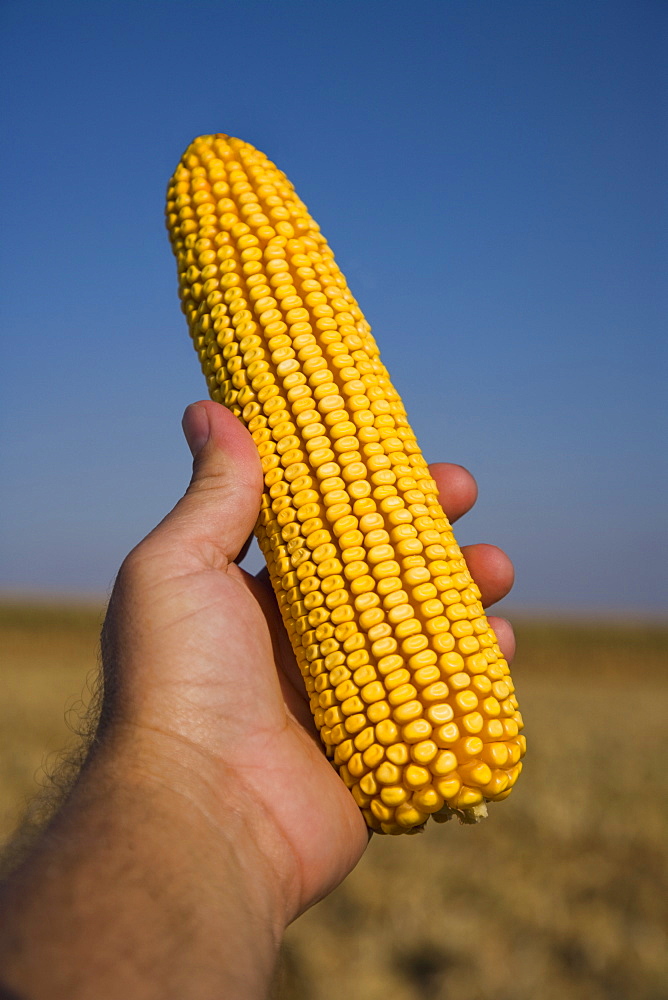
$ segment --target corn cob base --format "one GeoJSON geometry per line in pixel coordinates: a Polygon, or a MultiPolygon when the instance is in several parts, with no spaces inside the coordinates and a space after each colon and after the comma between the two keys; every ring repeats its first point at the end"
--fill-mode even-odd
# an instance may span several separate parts
{"type": "Polygon", "coordinates": [[[520,772],[526,742],[509,669],[483,611],[479,594],[438,500],[436,488],[366,322],[322,234],[284,174],[260,152],[243,141],[220,134],[197,138],[185,153],[167,190],[167,224],[177,261],[182,305],[211,395],[243,420],[258,446],[266,484],[256,531],[326,753],[353,794],[371,830],[392,834],[417,831],[431,815],[440,822],[455,814],[470,822],[486,814],[485,802],[507,798],[520,772]]]}

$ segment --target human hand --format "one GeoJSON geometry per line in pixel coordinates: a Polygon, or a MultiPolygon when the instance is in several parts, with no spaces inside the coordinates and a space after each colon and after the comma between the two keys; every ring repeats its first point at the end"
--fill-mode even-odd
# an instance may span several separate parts
{"type": "MultiPolygon", "coordinates": [[[[254,578],[234,564],[257,518],[263,479],[255,445],[242,425],[221,405],[206,400],[187,408],[183,428],[195,456],[193,478],[186,494],[169,515],[129,554],[118,576],[105,625],[103,648],[106,690],[102,741],[129,748],[143,770],[167,792],[173,788],[188,798],[224,836],[231,816],[240,817],[249,843],[271,865],[266,875],[286,923],[336,886],[355,865],[368,842],[368,832],[358,807],[322,751],[302,682],[265,572],[254,578]]],[[[502,598],[512,586],[513,568],[506,555],[491,545],[473,545],[464,552],[486,606],[502,598]]],[[[455,521],[473,505],[477,494],[474,479],[458,465],[432,465],[447,515],[455,521]]],[[[506,658],[514,653],[512,630],[505,620],[490,618],[506,658]]]]}
{"type": "MultiPolygon", "coordinates": [[[[302,682],[265,573],[252,578],[234,563],[257,518],[263,484],[256,446],[243,426],[221,405],[207,401],[187,408],[183,426],[195,457],[192,484],[171,513],[129,555],[118,574],[103,631],[104,696],[99,728],[77,782],[29,854],[0,889],[0,992],[49,1000],[66,995],[74,1000],[127,996],[148,1000],[170,995],[201,1000],[226,995],[255,1000],[265,996],[286,924],[345,878],[368,844],[368,832],[357,804],[321,750],[302,682]]],[[[471,545],[465,553],[486,605],[504,596],[512,583],[512,565],[497,548],[471,545]]],[[[431,467],[452,521],[472,507],[477,489],[470,475],[457,465],[431,467]]],[[[507,659],[515,646],[508,623],[490,618],[507,659]]]]}

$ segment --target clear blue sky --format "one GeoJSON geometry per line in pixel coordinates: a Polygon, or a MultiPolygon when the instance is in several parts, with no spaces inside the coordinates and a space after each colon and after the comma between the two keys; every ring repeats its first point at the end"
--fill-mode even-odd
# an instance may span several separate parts
{"type": "Polygon", "coordinates": [[[3,0],[0,63],[3,90],[2,237],[1,503],[0,589],[105,594],[125,553],[170,507],[188,482],[189,456],[178,427],[183,408],[206,391],[176,298],[175,270],[162,222],[165,185],[186,144],[197,134],[220,130],[255,143],[286,171],[317,218],[372,326],[427,456],[466,464],[480,480],[480,503],[458,528],[460,542],[496,541],[515,557],[519,579],[510,606],[528,610],[655,614],[666,601],[666,205],[666,6],[662,0],[520,2],[493,0],[250,2],[39,2],[3,0]]]}

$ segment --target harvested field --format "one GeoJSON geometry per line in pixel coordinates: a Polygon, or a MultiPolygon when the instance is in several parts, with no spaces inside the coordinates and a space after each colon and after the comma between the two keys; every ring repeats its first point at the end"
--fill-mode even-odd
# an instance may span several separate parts
{"type": "MultiPolygon", "coordinates": [[[[518,625],[518,656],[513,672],[527,726],[528,750],[524,772],[510,800],[490,808],[490,819],[476,827],[435,826],[415,837],[374,838],[364,859],[343,885],[288,930],[276,990],[278,1000],[447,1000],[665,1000],[668,995],[668,671],[668,628],[640,624],[596,625],[524,622],[518,625]]],[[[27,802],[46,782],[45,771],[56,769],[64,747],[77,743],[76,731],[95,676],[101,611],[93,607],[43,607],[5,603],[0,609],[1,685],[0,836],[8,838],[27,802]]]]}

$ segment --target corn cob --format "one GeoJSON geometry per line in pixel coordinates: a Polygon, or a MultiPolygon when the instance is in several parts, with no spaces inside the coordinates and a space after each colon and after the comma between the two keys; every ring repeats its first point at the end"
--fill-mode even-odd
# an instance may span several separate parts
{"type": "Polygon", "coordinates": [[[168,187],[166,217],[179,277],[181,302],[212,398],[226,405],[246,425],[258,447],[266,483],[256,531],[324,747],[373,830],[386,833],[416,832],[431,815],[440,822],[455,814],[469,822],[486,815],[486,802],[507,798],[521,770],[525,741],[509,669],[483,611],[479,595],[438,499],[437,490],[365,320],[318,227],[285,175],[263,154],[242,140],[219,134],[197,138],[185,152],[168,187]]]}

